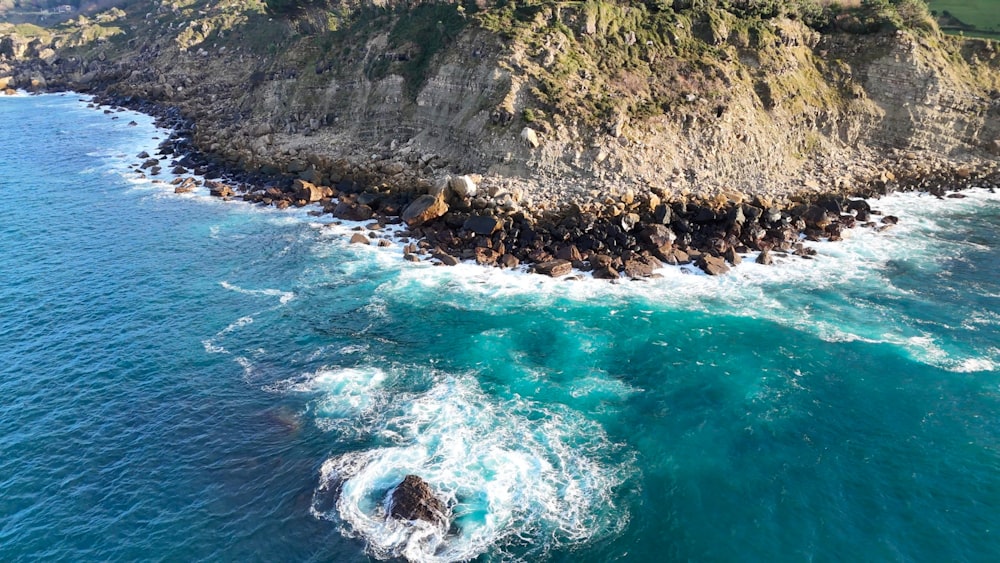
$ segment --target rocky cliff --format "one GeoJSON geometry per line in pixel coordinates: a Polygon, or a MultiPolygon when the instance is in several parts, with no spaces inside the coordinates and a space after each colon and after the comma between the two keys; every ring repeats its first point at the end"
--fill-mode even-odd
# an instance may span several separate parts
{"type": "Polygon", "coordinates": [[[203,149],[249,169],[274,168],[298,173],[314,167],[319,177],[352,174],[393,176],[405,171],[427,178],[448,171],[527,180],[551,186],[546,199],[575,199],[579,190],[662,189],[670,193],[756,193],[848,185],[884,171],[892,149],[952,160],[986,157],[1000,137],[1000,51],[994,43],[898,30],[876,34],[818,33],[799,22],[780,18],[747,22],[725,12],[698,14],[692,10],[655,18],[642,7],[597,2],[548,5],[510,19],[509,28],[498,31],[452,4],[425,4],[409,10],[360,9],[338,21],[272,19],[247,2],[217,3],[151,3],[144,14],[114,10],[29,41],[9,32],[0,42],[0,51],[14,85],[101,91],[179,107],[197,123],[196,142],[203,149]]]}
{"type": "Polygon", "coordinates": [[[177,108],[194,123],[193,140],[198,149],[238,168],[331,185],[347,179],[417,196],[448,175],[469,174],[482,183],[474,209],[490,207],[537,216],[583,211],[615,215],[637,210],[631,203],[694,200],[722,207],[757,198],[762,205],[829,194],[891,189],[893,184],[995,178],[1000,147],[1000,47],[993,42],[944,36],[934,28],[857,30],[846,24],[819,32],[797,19],[748,17],[721,10],[653,10],[645,4],[601,1],[486,7],[482,4],[355,5],[302,11],[294,17],[275,17],[254,1],[213,2],[182,0],[133,4],[48,30],[0,27],[0,86],[78,90],[138,99],[177,108]]]}

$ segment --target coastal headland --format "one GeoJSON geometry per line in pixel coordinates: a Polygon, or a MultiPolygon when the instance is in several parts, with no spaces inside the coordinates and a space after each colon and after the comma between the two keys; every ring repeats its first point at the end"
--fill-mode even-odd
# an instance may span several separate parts
{"type": "Polygon", "coordinates": [[[942,34],[920,1],[862,2],[853,8],[820,1],[770,9],[761,3],[621,2],[255,2],[151,1],[125,1],[51,25],[0,24],[0,90],[75,91],[94,95],[96,102],[151,112],[176,132],[155,155],[144,155],[139,168],[148,175],[171,169],[179,191],[192,188],[195,175],[209,178],[212,195],[281,207],[315,205],[317,214],[368,225],[355,242],[365,243],[385,225],[404,224],[406,259],[512,267],[528,263],[537,272],[560,277],[575,268],[605,279],[650,277],[661,264],[693,263],[709,274],[723,273],[753,250],[761,263],[785,256],[811,257],[810,240],[839,239],[849,228],[890,228],[895,221],[860,199],[913,188],[947,198],[965,186],[996,188],[1000,178],[1000,44],[942,34]]]}

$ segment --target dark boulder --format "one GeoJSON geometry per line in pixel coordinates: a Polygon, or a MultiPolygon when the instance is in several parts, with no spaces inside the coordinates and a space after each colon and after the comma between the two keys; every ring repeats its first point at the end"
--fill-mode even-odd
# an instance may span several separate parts
{"type": "Polygon", "coordinates": [[[658,224],[666,225],[670,223],[673,215],[671,207],[665,204],[660,204],[653,210],[653,218],[658,224]]]}
{"type": "Polygon", "coordinates": [[[366,221],[370,219],[374,216],[374,212],[370,207],[356,203],[346,202],[340,202],[331,213],[337,218],[350,221],[366,221]]]}
{"type": "Polygon", "coordinates": [[[412,521],[420,520],[439,525],[446,526],[449,520],[446,504],[439,499],[426,481],[415,475],[407,475],[402,482],[391,491],[389,503],[389,517],[399,520],[412,521]]]}
{"type": "Polygon", "coordinates": [[[826,228],[832,221],[832,220],[828,211],[822,207],[815,205],[807,207],[801,214],[801,218],[805,221],[806,226],[821,230],[826,228]]]}
{"type": "Polygon", "coordinates": [[[576,245],[571,244],[561,247],[556,253],[556,258],[573,262],[578,262],[583,260],[581,253],[576,245]]]}
{"type": "Polygon", "coordinates": [[[490,236],[495,232],[502,229],[502,224],[500,220],[493,216],[477,216],[473,215],[464,221],[463,227],[464,229],[482,236],[490,236]]]}
{"type": "Polygon", "coordinates": [[[772,256],[769,250],[765,249],[760,252],[760,253],[756,259],[756,264],[767,265],[773,265],[774,261],[772,256]]]}
{"type": "Polygon", "coordinates": [[[871,208],[869,203],[863,199],[855,199],[853,200],[848,200],[846,204],[846,211],[861,211],[870,212],[871,208]]]}
{"type": "Polygon", "coordinates": [[[639,233],[639,241],[652,247],[658,249],[672,244],[677,238],[673,231],[661,224],[650,224],[639,233]]]}

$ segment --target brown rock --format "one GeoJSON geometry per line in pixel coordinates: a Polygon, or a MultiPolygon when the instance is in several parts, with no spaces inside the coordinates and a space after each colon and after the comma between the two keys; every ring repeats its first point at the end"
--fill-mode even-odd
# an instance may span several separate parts
{"type": "Polygon", "coordinates": [[[454,266],[459,264],[459,260],[455,257],[451,255],[441,251],[435,252],[432,256],[439,261],[445,265],[450,266],[454,266]]]}
{"type": "Polygon", "coordinates": [[[556,258],[573,262],[578,262],[584,260],[577,246],[571,244],[561,247],[556,253],[556,258]]]}
{"type": "Polygon", "coordinates": [[[227,197],[231,197],[236,194],[231,187],[223,183],[214,181],[207,181],[206,184],[209,189],[212,196],[225,198],[227,197]]]}
{"type": "Polygon", "coordinates": [[[604,267],[596,268],[592,274],[595,279],[601,279],[612,280],[619,279],[620,275],[617,271],[609,266],[604,267]]]}
{"type": "Polygon", "coordinates": [[[296,179],[293,184],[293,189],[296,195],[296,198],[304,200],[309,203],[319,202],[324,196],[324,190],[312,183],[300,179],[296,179]]]}
{"type": "Polygon", "coordinates": [[[500,257],[500,254],[496,251],[492,249],[484,247],[477,247],[475,250],[475,258],[477,263],[483,265],[495,265],[500,257]]]}
{"type": "Polygon", "coordinates": [[[357,233],[351,236],[350,243],[353,244],[358,244],[369,245],[371,244],[369,239],[360,233],[357,233]]]}
{"type": "Polygon", "coordinates": [[[723,255],[724,259],[728,262],[734,266],[738,265],[742,262],[742,258],[738,252],[732,247],[726,249],[723,255]]]}
{"type": "Polygon", "coordinates": [[[772,256],[769,250],[765,249],[760,252],[760,253],[756,259],[756,264],[767,265],[773,265],[774,261],[772,256]]]}
{"type": "Polygon", "coordinates": [[[698,260],[696,265],[709,275],[721,275],[730,271],[723,258],[707,254],[703,254],[698,260]]]}
{"type": "Polygon", "coordinates": [[[641,260],[635,259],[625,261],[624,270],[625,275],[633,279],[648,277],[652,274],[653,268],[648,264],[641,260]]]}
{"type": "Polygon", "coordinates": [[[448,206],[444,199],[443,195],[439,194],[438,196],[422,195],[407,206],[403,212],[402,219],[410,227],[417,226],[431,220],[443,216],[448,210],[448,206]]]}
{"type": "Polygon", "coordinates": [[[447,507],[434,493],[427,482],[415,475],[407,475],[402,482],[391,491],[389,505],[389,516],[396,519],[410,521],[421,520],[444,526],[447,525],[448,519],[447,507]]]}
{"type": "Polygon", "coordinates": [[[819,206],[814,205],[808,207],[802,215],[802,218],[805,222],[807,226],[822,230],[831,223],[831,218],[827,210],[819,206]]]}
{"type": "Polygon", "coordinates": [[[350,202],[341,202],[333,209],[332,214],[336,217],[344,220],[353,221],[367,221],[373,217],[374,211],[368,206],[350,202]]]}
{"type": "Polygon", "coordinates": [[[535,265],[535,272],[541,274],[553,277],[560,277],[569,274],[572,269],[572,265],[570,261],[562,259],[556,259],[539,263],[535,265]]]}
{"type": "Polygon", "coordinates": [[[502,256],[500,260],[500,265],[505,268],[515,268],[520,265],[520,261],[516,257],[511,254],[507,253],[502,256]]]}

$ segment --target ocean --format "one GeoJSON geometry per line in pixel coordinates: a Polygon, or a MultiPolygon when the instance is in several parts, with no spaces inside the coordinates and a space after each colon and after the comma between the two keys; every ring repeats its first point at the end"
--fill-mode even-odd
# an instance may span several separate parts
{"type": "Polygon", "coordinates": [[[844,242],[816,244],[816,259],[789,258],[772,267],[746,262],[721,278],[669,267],[660,279],[641,282],[568,281],[465,264],[450,268],[404,262],[399,241],[385,247],[349,245],[352,226],[299,209],[277,210],[210,198],[205,190],[175,195],[166,172],[155,182],[130,168],[168,136],[143,114],[90,108],[77,94],[1,97],[0,197],[0,560],[5,561],[609,561],[996,561],[1000,547],[1000,195],[977,189],[958,200],[899,193],[872,203],[901,222],[885,233],[855,228],[844,242]],[[452,510],[450,529],[404,525],[384,519],[386,494],[409,473],[423,477],[452,510]]]}

